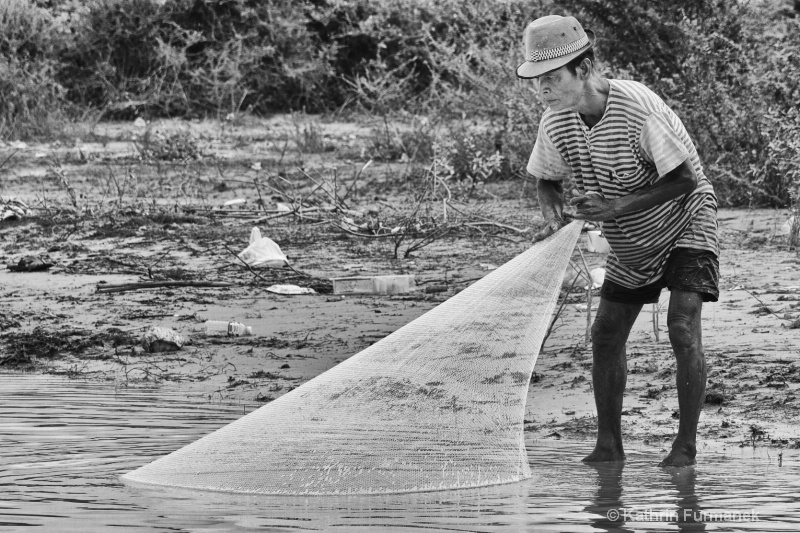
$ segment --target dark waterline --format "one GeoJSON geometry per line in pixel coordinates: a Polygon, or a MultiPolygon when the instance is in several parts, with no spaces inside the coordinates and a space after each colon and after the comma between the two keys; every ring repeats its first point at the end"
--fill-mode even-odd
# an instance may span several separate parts
{"type": "Polygon", "coordinates": [[[731,447],[727,450],[702,450],[702,463],[695,468],[661,469],[656,466],[662,452],[654,448],[630,450],[626,465],[593,467],[580,463],[591,442],[529,442],[529,455],[534,477],[521,483],[460,491],[362,497],[276,497],[232,495],[123,486],[118,476],[193,441],[242,415],[242,406],[214,404],[157,389],[134,388],[40,376],[0,375],[0,531],[118,531],[190,531],[194,532],[247,531],[295,532],[300,531],[477,531],[482,532],[537,531],[800,531],[800,455],[794,450],[784,450],[780,467],[776,450],[731,447]]]}

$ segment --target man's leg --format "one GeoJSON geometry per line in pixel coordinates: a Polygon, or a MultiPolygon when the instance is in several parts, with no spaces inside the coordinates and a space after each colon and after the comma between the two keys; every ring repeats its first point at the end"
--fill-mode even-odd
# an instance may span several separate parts
{"type": "Polygon", "coordinates": [[[643,305],[616,302],[601,298],[596,318],[592,326],[592,338],[593,358],[592,377],[598,421],[598,430],[597,443],[593,452],[583,459],[584,462],[619,461],[625,459],[621,433],[621,415],[627,372],[625,344],[632,326],[643,305]]]}
{"type": "Polygon", "coordinates": [[[680,416],[678,433],[668,456],[661,462],[659,466],[682,466],[694,464],[696,453],[696,436],[698,421],[704,402],[706,379],[706,368],[702,343],[701,323],[702,295],[699,293],[672,289],[668,313],[668,322],[669,336],[676,359],[677,365],[676,379],[680,416]]]}

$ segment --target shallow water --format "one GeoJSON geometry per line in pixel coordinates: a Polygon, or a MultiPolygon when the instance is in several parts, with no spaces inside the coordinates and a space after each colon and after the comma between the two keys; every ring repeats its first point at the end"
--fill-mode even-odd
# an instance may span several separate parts
{"type": "Polygon", "coordinates": [[[119,482],[118,476],[178,448],[242,415],[242,407],[207,403],[154,389],[116,389],[110,385],[39,376],[0,375],[0,531],[189,531],[196,532],[249,531],[291,532],[302,531],[473,531],[486,532],[535,531],[800,531],[800,456],[795,450],[784,450],[780,467],[776,450],[742,448],[702,452],[702,463],[695,468],[661,469],[656,466],[662,452],[654,448],[628,450],[629,459],[624,466],[589,467],[578,461],[591,448],[588,442],[530,442],[528,447],[534,478],[520,483],[471,490],[363,497],[280,497],[246,496],[128,487],[119,482]]]}

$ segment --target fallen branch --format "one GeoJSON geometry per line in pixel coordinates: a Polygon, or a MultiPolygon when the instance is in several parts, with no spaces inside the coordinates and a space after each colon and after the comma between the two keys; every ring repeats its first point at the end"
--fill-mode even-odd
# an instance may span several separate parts
{"type": "Polygon", "coordinates": [[[465,223],[464,225],[469,227],[486,226],[491,226],[509,230],[518,233],[526,233],[530,231],[530,228],[522,229],[507,225],[499,223],[486,221],[487,222],[475,222],[465,223]]]}
{"type": "Polygon", "coordinates": [[[236,284],[225,282],[212,282],[190,281],[159,281],[157,282],[140,282],[117,284],[107,284],[97,285],[96,291],[103,293],[110,293],[153,288],[174,287],[232,287],[236,284]]]}
{"type": "Polygon", "coordinates": [[[787,319],[780,316],[776,313],[752,292],[747,289],[742,289],[749,294],[755,299],[757,300],[764,310],[773,315],[777,318],[782,321],[791,321],[787,319]]]}
{"type": "Polygon", "coordinates": [[[341,225],[337,224],[334,222],[331,224],[344,232],[352,235],[363,238],[390,238],[400,236],[404,236],[406,233],[394,233],[372,234],[366,234],[353,231],[341,225]]]}

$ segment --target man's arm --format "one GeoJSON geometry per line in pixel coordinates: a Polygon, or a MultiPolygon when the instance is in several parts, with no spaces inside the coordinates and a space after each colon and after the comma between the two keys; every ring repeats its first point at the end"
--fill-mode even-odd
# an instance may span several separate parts
{"type": "Polygon", "coordinates": [[[545,221],[545,226],[534,236],[533,241],[536,242],[545,238],[557,231],[566,224],[563,218],[563,186],[560,181],[541,179],[537,179],[537,187],[538,199],[541,211],[545,221]]]}
{"type": "Polygon", "coordinates": [[[621,215],[650,208],[662,204],[691,192],[696,188],[698,182],[696,174],[690,160],[687,159],[652,185],[629,195],[611,200],[595,194],[575,197],[571,201],[571,205],[576,207],[575,218],[596,221],[605,221],[613,219],[621,215]]]}
{"type": "Polygon", "coordinates": [[[537,179],[537,187],[538,199],[543,217],[546,221],[563,219],[563,187],[561,182],[552,180],[537,179]]]}

